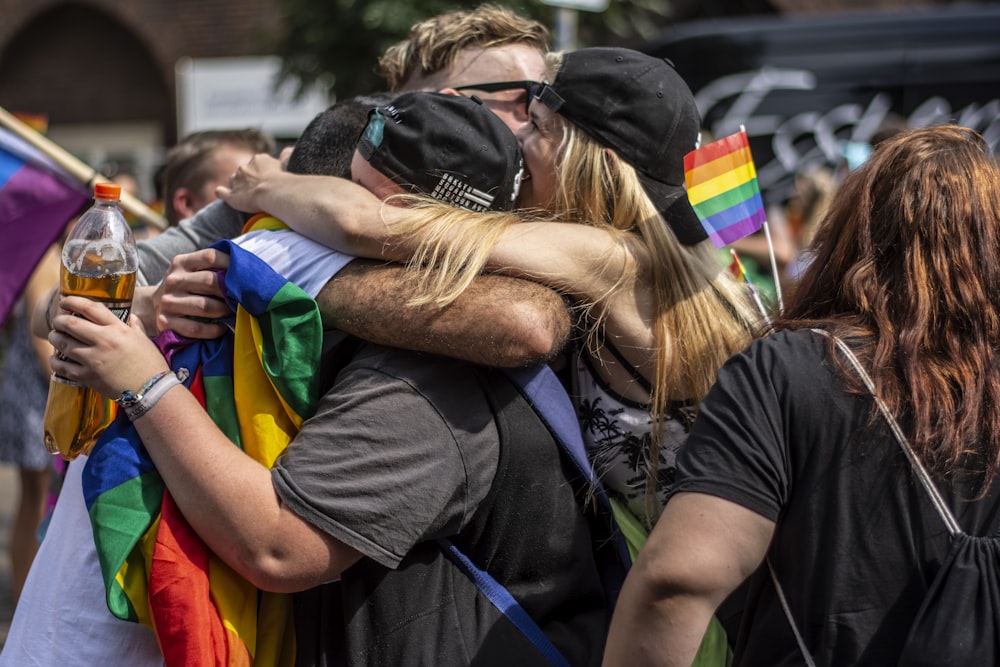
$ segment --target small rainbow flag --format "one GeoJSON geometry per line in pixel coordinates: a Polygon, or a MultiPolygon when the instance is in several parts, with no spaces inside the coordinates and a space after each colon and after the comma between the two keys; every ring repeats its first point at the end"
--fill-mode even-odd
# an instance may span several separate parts
{"type": "Polygon", "coordinates": [[[687,154],[684,161],[687,193],[690,202],[706,231],[718,249],[760,229],[766,218],[755,169],[746,133],[742,130],[737,133],[718,140],[687,154]]]}

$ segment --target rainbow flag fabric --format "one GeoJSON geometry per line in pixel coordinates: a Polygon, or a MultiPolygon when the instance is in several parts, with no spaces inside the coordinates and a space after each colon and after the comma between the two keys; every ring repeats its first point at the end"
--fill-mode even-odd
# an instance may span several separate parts
{"type": "MultiPolygon", "coordinates": [[[[96,443],[83,471],[84,492],[105,584],[108,607],[116,617],[153,627],[168,667],[197,665],[233,667],[239,665],[292,666],[295,654],[290,596],[259,591],[210,552],[180,513],[130,422],[121,414],[96,443]]],[[[229,439],[253,458],[270,467],[314,411],[320,391],[317,375],[322,344],[322,326],[316,302],[254,255],[225,240],[215,246],[230,253],[230,266],[223,279],[225,293],[236,314],[230,334],[212,341],[185,341],[168,331],[156,339],[173,369],[186,368],[191,372],[186,383],[229,439]]]]}
{"type": "Polygon", "coordinates": [[[742,131],[708,144],[687,154],[684,160],[686,185],[688,198],[703,226],[717,248],[723,247],[760,229],[766,218],[756,173],[746,133],[742,131]]]}
{"type": "Polygon", "coordinates": [[[66,225],[88,200],[90,193],[39,151],[6,129],[0,127],[0,232],[5,240],[0,245],[0,325],[5,320],[39,261],[49,246],[58,239],[66,225]]]}

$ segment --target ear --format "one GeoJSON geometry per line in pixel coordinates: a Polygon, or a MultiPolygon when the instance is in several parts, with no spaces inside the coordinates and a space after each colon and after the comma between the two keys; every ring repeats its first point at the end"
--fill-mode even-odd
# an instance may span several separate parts
{"type": "Polygon", "coordinates": [[[613,175],[617,176],[619,163],[620,158],[615,151],[606,147],[603,150],[609,169],[613,175]]]}
{"type": "Polygon", "coordinates": [[[189,189],[181,187],[177,189],[174,193],[171,200],[173,205],[173,208],[178,217],[179,221],[190,217],[196,212],[194,208],[194,199],[189,189]]]}
{"type": "Polygon", "coordinates": [[[461,93],[455,89],[450,87],[448,88],[444,88],[437,91],[438,93],[454,96],[461,96],[461,93]]]}

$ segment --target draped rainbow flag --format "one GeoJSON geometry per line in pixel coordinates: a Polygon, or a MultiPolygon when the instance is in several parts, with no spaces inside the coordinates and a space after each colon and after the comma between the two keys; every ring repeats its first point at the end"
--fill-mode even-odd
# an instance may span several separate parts
{"type": "MultiPolygon", "coordinates": [[[[294,665],[294,638],[290,596],[260,592],[211,553],[180,514],[128,419],[121,414],[96,443],[84,470],[84,489],[111,612],[120,618],[149,625],[156,633],[168,667],[193,665],[294,665]]],[[[318,373],[322,341],[322,326],[316,302],[254,255],[225,240],[215,245],[230,253],[230,266],[223,279],[225,294],[237,313],[230,334],[212,341],[184,341],[168,332],[156,340],[174,369],[187,368],[191,374],[187,384],[226,435],[253,458],[270,467],[314,410],[319,397],[318,373]]]]}
{"type": "Polygon", "coordinates": [[[688,198],[703,226],[717,248],[723,247],[760,229],[766,218],[756,173],[746,133],[742,131],[718,140],[688,153],[684,160],[686,185],[688,198]]]}
{"type": "Polygon", "coordinates": [[[57,165],[32,146],[4,128],[0,127],[0,228],[4,241],[0,245],[0,325],[4,322],[38,262],[51,244],[57,240],[66,225],[88,200],[90,193],[57,165]]]}

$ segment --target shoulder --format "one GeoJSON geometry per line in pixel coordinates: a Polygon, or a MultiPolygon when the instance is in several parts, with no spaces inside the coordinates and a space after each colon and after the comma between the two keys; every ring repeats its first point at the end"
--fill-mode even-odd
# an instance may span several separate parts
{"type": "Polygon", "coordinates": [[[815,377],[818,371],[828,366],[827,341],[822,335],[810,330],[784,330],[755,340],[742,352],[731,357],[720,373],[729,372],[734,368],[741,368],[745,372],[762,373],[771,377],[796,378],[815,377]]]}
{"type": "Polygon", "coordinates": [[[232,238],[240,234],[247,215],[237,211],[220,200],[209,204],[192,217],[183,221],[177,226],[169,228],[162,233],[136,243],[140,262],[139,277],[142,284],[155,284],[162,279],[170,262],[175,256],[206,248],[219,240],[232,238]]]}
{"type": "Polygon", "coordinates": [[[481,432],[493,419],[493,413],[481,383],[481,374],[475,365],[435,355],[365,343],[354,354],[352,359],[338,375],[325,401],[332,393],[334,400],[349,401],[361,410],[393,410],[382,418],[387,422],[421,420],[440,424],[451,430],[461,432],[481,432]],[[360,396],[373,405],[366,406],[358,401],[360,396]]]}

